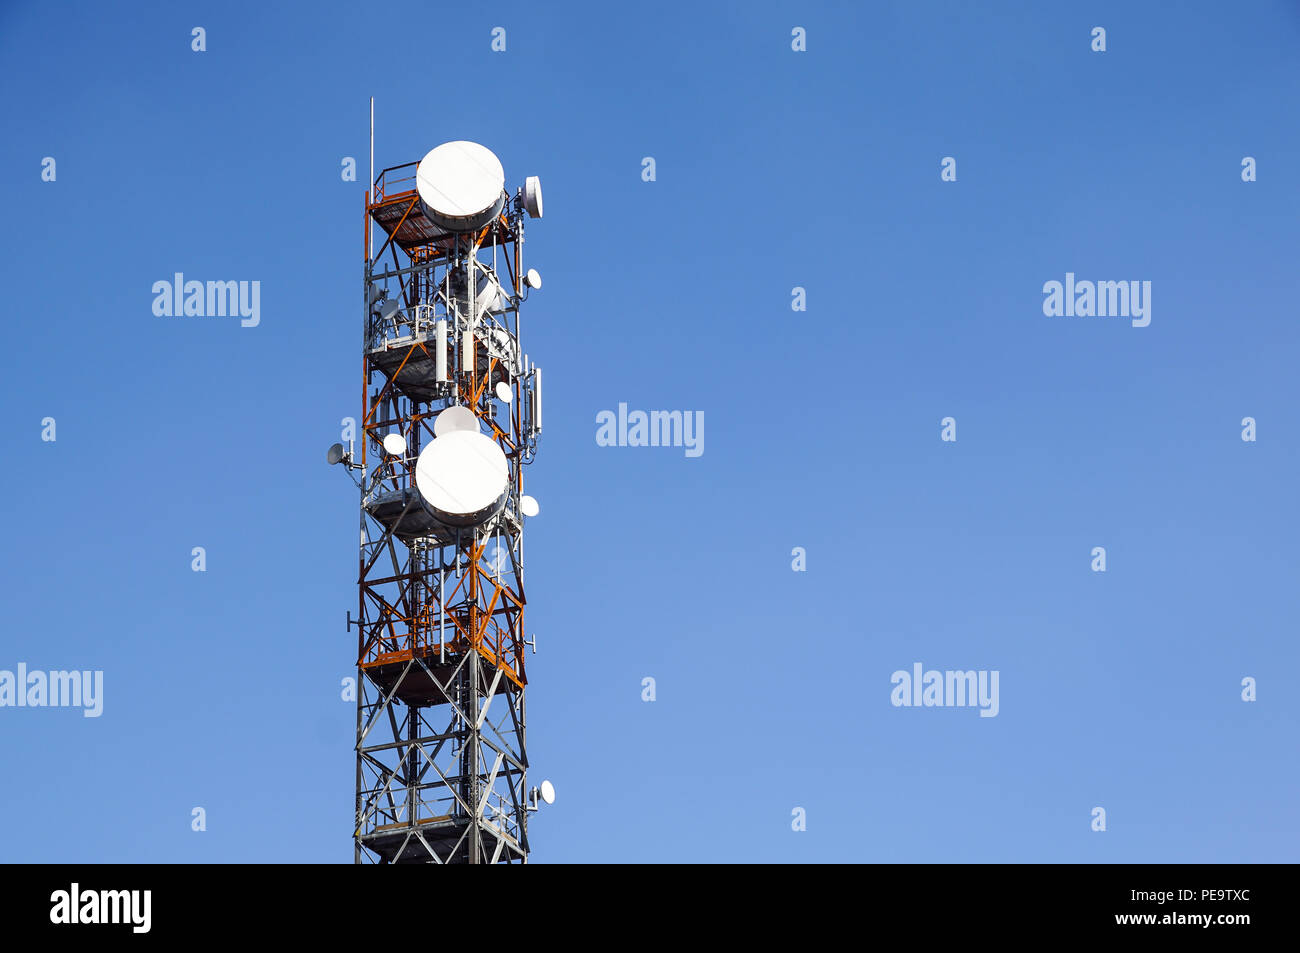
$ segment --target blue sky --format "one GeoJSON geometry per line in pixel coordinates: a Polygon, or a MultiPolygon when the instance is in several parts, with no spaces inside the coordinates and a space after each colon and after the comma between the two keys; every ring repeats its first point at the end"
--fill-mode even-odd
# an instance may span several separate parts
{"type": "Polygon", "coordinates": [[[1300,852],[1296,734],[1297,503],[1296,256],[1300,10],[1295,4],[966,3],[554,5],[506,3],[474,11],[423,4],[44,4],[11,1],[0,8],[0,193],[8,224],[0,266],[10,316],[0,357],[8,447],[0,668],[103,669],[104,713],[0,707],[5,861],[351,861],[354,708],[338,694],[354,660],[356,492],[322,454],[360,403],[360,293],[368,96],[376,96],[376,166],[412,161],[443,140],[475,139],[500,155],[510,184],[541,176],[547,217],[528,228],[527,257],[546,283],[528,302],[526,350],[546,371],[546,430],[528,481],[543,510],[528,528],[530,746],[534,777],[551,777],[560,797],[530,824],[534,861],[1296,861],[1300,852]],[[1000,713],[891,706],[891,673],[914,664],[1000,672],[1000,713]],[[153,315],[151,285],[180,271],[192,278],[261,281],[261,322],[153,315]],[[1044,316],[1042,285],[1065,277],[1152,282],[1152,321],[1044,316]],[[618,407],[703,411],[705,451],[597,446],[596,414],[618,407]],[[340,180],[345,156],[357,158],[361,183],[340,180]],[[942,157],[957,159],[957,182],[940,181],[942,157]],[[190,571],[192,547],[206,548],[207,572],[190,571]],[[1242,157],[1257,159],[1258,181],[1241,181],[1242,157]],[[190,50],[192,27],[206,29],[207,52],[190,50]],[[1090,570],[1094,546],[1106,547],[1107,572],[1090,570]],[[192,807],[206,809],[207,831],[190,831],[192,807]],[[1242,678],[1257,678],[1258,701],[1242,701],[1242,678]],[[506,28],[507,51],[490,51],[493,27],[506,28]],[[1092,27],[1107,29],[1106,52],[1090,49],[1092,27]],[[41,441],[42,418],[56,418],[57,441],[41,441]],[[792,287],[806,288],[807,311],[792,311],[792,287]],[[791,50],[793,27],[807,30],[807,52],[791,50]],[[641,701],[642,678],[656,679],[657,701],[641,701]]]}

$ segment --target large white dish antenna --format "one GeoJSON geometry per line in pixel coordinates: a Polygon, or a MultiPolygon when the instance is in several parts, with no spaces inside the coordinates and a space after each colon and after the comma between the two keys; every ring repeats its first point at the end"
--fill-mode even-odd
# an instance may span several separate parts
{"type": "Polygon", "coordinates": [[[475,294],[476,318],[487,312],[496,312],[504,309],[507,305],[506,297],[499,280],[495,275],[486,272],[477,281],[475,294]]]}
{"type": "Polygon", "coordinates": [[[450,433],[458,431],[480,433],[479,421],[476,415],[467,407],[456,405],[448,408],[439,413],[434,422],[434,431],[435,437],[441,437],[450,433]]]}
{"type": "Polygon", "coordinates": [[[503,505],[509,490],[508,464],[504,453],[494,440],[477,432],[458,430],[439,436],[420,453],[416,467],[416,486],[426,507],[436,518],[451,526],[471,527],[491,518],[503,505]]]}
{"type": "Polygon", "coordinates": [[[461,314],[470,317],[475,324],[485,313],[502,311],[508,304],[507,298],[498,278],[487,266],[477,263],[476,268],[477,275],[475,283],[474,306],[472,314],[469,307],[469,297],[463,273],[458,270],[453,279],[452,286],[452,297],[461,314]]]}
{"type": "Polygon", "coordinates": [[[471,231],[481,227],[498,215],[505,202],[504,173],[501,163],[490,150],[479,144],[466,141],[455,141],[440,145],[428,152],[417,166],[417,190],[425,216],[437,224],[454,232],[471,231]]]}
{"type": "Polygon", "coordinates": [[[489,357],[495,357],[506,367],[514,367],[517,349],[513,335],[500,327],[479,327],[477,333],[480,346],[477,351],[477,359],[481,370],[486,371],[489,357]]]}
{"type": "Polygon", "coordinates": [[[386,452],[395,457],[400,457],[405,454],[407,447],[407,443],[404,437],[399,433],[394,432],[386,435],[383,439],[382,443],[386,452]]]}

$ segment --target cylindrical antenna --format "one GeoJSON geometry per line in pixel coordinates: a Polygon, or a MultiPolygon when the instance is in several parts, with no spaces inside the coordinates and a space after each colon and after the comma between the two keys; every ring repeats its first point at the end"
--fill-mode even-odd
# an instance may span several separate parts
{"type": "Polygon", "coordinates": [[[542,429],[542,380],[541,367],[536,367],[534,373],[534,391],[533,389],[534,400],[533,423],[535,432],[540,432],[542,429]]]}
{"type": "Polygon", "coordinates": [[[447,321],[440,319],[435,322],[435,380],[440,383],[447,381],[447,351],[448,329],[447,321]]]}
{"type": "Polygon", "coordinates": [[[462,371],[466,373],[473,373],[475,369],[474,336],[473,331],[467,327],[464,331],[462,337],[462,371]]]}

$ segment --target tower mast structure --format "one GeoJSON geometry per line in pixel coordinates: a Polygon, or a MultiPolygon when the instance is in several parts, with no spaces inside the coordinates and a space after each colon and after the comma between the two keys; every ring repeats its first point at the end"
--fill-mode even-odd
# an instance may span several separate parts
{"type": "Polygon", "coordinates": [[[357,690],[354,860],[358,863],[474,863],[527,862],[529,814],[554,796],[549,782],[529,790],[526,733],[524,526],[538,504],[524,493],[523,467],[534,459],[541,426],[541,372],[521,349],[521,305],[542,282],[535,270],[523,271],[524,219],[542,217],[540,184],[534,176],[509,196],[495,155],[475,143],[449,142],[431,151],[423,160],[380,170],[366,196],[361,447],[338,453],[361,478],[357,618],[357,690]]]}

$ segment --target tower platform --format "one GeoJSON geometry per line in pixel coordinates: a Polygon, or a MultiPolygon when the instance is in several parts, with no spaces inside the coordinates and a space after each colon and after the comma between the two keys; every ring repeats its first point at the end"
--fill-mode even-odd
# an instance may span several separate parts
{"type": "MultiPolygon", "coordinates": [[[[379,826],[372,833],[359,835],[358,839],[362,845],[377,853],[385,863],[429,863],[429,852],[415,835],[417,833],[446,863],[449,854],[462,839],[470,821],[465,817],[445,815],[440,817],[418,818],[414,825],[404,821],[379,826]]],[[[484,821],[483,825],[493,834],[503,839],[510,849],[521,855],[526,853],[516,839],[492,821],[484,821]]],[[[462,842],[461,850],[468,854],[468,845],[462,842]]],[[[463,862],[465,858],[450,858],[463,862]]]]}
{"type": "MultiPolygon", "coordinates": [[[[448,641],[441,648],[435,643],[426,647],[405,649],[380,655],[375,659],[363,662],[360,667],[367,677],[386,696],[397,685],[394,697],[410,707],[429,707],[446,704],[454,699],[447,696],[437,683],[443,683],[451,693],[455,692],[455,671],[461,661],[461,654],[469,646],[465,639],[456,642],[448,641]],[[408,663],[418,655],[425,667],[414,665],[406,672],[408,663]]],[[[488,646],[480,646],[478,651],[491,667],[502,669],[503,675],[518,688],[523,688],[527,679],[494,653],[488,646]]]]}
{"type": "MultiPolygon", "coordinates": [[[[393,243],[406,252],[429,245],[443,247],[454,242],[457,236],[433,222],[424,213],[416,186],[416,174],[419,162],[412,162],[382,170],[375,182],[373,198],[367,210],[374,223],[390,237],[393,243]]],[[[509,224],[503,215],[485,226],[477,235],[478,242],[489,242],[494,239],[501,245],[513,238],[509,224]]]]}

